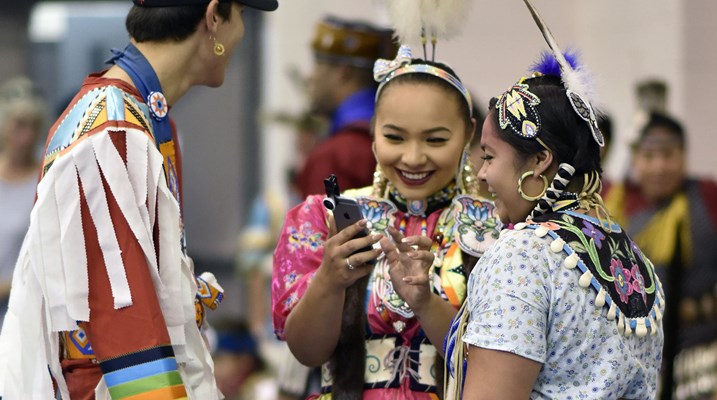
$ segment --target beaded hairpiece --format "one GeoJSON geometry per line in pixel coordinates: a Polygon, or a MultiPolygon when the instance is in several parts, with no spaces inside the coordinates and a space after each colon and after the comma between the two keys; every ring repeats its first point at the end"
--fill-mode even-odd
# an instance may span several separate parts
{"type": "MultiPolygon", "coordinates": [[[[589,81],[584,70],[580,67],[574,68],[563,53],[549,29],[535,8],[529,0],[524,1],[552,52],[553,57],[559,68],[559,74],[566,90],[566,94],[573,109],[589,126],[594,139],[600,146],[604,146],[604,138],[598,127],[596,115],[588,98],[589,92],[587,82],[589,81]]],[[[523,83],[526,78],[522,79],[499,97],[496,105],[499,115],[501,129],[509,128],[518,136],[540,141],[539,137],[541,125],[539,115],[535,107],[540,104],[540,100],[536,95],[529,91],[529,87],[523,83]]],[[[538,67],[546,65],[546,62],[538,63],[538,67]]]]}
{"type": "Polygon", "coordinates": [[[376,95],[376,99],[378,99],[383,87],[392,79],[398,76],[407,74],[418,73],[432,75],[441,79],[448,83],[461,93],[467,104],[472,117],[472,100],[469,92],[458,78],[447,71],[436,66],[420,63],[412,64],[412,53],[410,47],[403,45],[399,49],[396,58],[393,60],[379,59],[375,62],[373,72],[375,81],[379,83],[376,95]]]}

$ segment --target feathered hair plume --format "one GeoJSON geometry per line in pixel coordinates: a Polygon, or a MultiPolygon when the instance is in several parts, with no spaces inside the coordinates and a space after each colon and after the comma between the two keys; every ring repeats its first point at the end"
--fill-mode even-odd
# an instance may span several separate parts
{"type": "Polygon", "coordinates": [[[450,39],[458,35],[464,26],[470,7],[470,0],[386,0],[388,15],[400,43],[409,45],[413,47],[423,45],[427,41],[431,41],[435,47],[436,40],[450,39]]]}
{"type": "Polygon", "coordinates": [[[544,75],[553,75],[561,78],[565,87],[581,94],[592,103],[596,100],[595,95],[594,81],[592,79],[592,75],[588,69],[581,63],[579,52],[573,49],[568,49],[562,54],[567,63],[571,67],[571,72],[567,75],[563,73],[563,69],[556,58],[554,53],[546,51],[542,52],[539,59],[531,65],[530,72],[538,72],[544,75]],[[565,78],[567,76],[570,81],[565,78]]]}
{"type": "Polygon", "coordinates": [[[561,77],[562,81],[566,88],[581,95],[593,104],[595,95],[594,85],[588,70],[578,62],[578,56],[577,52],[571,51],[564,53],[560,48],[550,30],[538,12],[529,0],[523,0],[541,32],[553,54],[543,53],[542,60],[537,62],[535,65],[542,65],[547,68],[552,63],[556,63],[560,73],[549,73],[552,75],[557,75],[561,77]],[[552,57],[553,61],[545,60],[552,57]]]}

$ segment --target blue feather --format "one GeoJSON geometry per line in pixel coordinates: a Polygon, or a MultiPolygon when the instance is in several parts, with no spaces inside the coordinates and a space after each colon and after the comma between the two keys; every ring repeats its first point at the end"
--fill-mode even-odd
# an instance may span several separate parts
{"type": "MultiPolygon", "coordinates": [[[[539,60],[533,63],[530,69],[531,72],[538,72],[544,75],[552,75],[562,77],[560,67],[553,53],[549,51],[543,51],[540,56],[539,60]]],[[[578,69],[581,65],[579,59],[579,55],[577,51],[568,49],[563,55],[574,70],[578,69]]]]}

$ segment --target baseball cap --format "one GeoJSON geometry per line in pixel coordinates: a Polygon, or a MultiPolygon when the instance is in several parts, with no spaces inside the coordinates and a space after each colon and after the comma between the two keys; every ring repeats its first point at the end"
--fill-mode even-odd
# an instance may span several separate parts
{"type": "MultiPolygon", "coordinates": [[[[145,7],[169,7],[176,6],[199,5],[207,4],[211,0],[133,0],[133,3],[138,6],[145,7]]],[[[260,10],[267,11],[275,11],[278,7],[278,0],[218,0],[221,2],[226,2],[235,1],[246,6],[260,10]]]]}

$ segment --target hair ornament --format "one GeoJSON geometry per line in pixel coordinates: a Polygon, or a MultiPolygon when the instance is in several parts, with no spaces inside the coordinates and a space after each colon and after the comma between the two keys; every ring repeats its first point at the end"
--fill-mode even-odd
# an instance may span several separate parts
{"type": "Polygon", "coordinates": [[[439,78],[448,83],[461,93],[466,102],[468,109],[472,117],[472,102],[470,94],[467,89],[459,79],[447,71],[436,66],[422,63],[412,63],[413,58],[410,47],[403,45],[399,48],[396,58],[393,60],[377,59],[375,63],[373,72],[374,78],[379,84],[376,95],[377,101],[383,88],[391,79],[404,74],[420,73],[432,75],[439,78]]]}
{"type": "Polygon", "coordinates": [[[539,115],[536,108],[540,103],[539,97],[529,91],[529,86],[523,83],[522,79],[499,97],[496,103],[496,108],[498,112],[498,118],[501,129],[511,128],[514,133],[524,138],[536,138],[540,131],[541,125],[539,115]]]}
{"type": "Polygon", "coordinates": [[[428,59],[426,48],[426,43],[430,40],[433,47],[431,60],[435,61],[435,49],[438,39],[450,39],[460,34],[469,14],[470,0],[386,0],[388,14],[400,43],[415,46],[422,45],[424,50],[424,59],[428,59]]]}
{"type": "MultiPolygon", "coordinates": [[[[577,61],[576,53],[568,53],[567,57],[562,51],[547,25],[538,12],[529,0],[523,0],[552,52],[552,55],[560,70],[560,76],[566,91],[569,100],[574,110],[581,118],[587,122],[589,126],[594,139],[601,147],[604,146],[604,138],[598,127],[596,115],[590,101],[590,97],[594,94],[590,84],[589,74],[577,61]]],[[[542,60],[535,65],[539,68],[551,66],[552,62],[546,62],[547,54],[544,53],[542,60]]],[[[556,74],[553,71],[549,74],[556,74]]]]}

